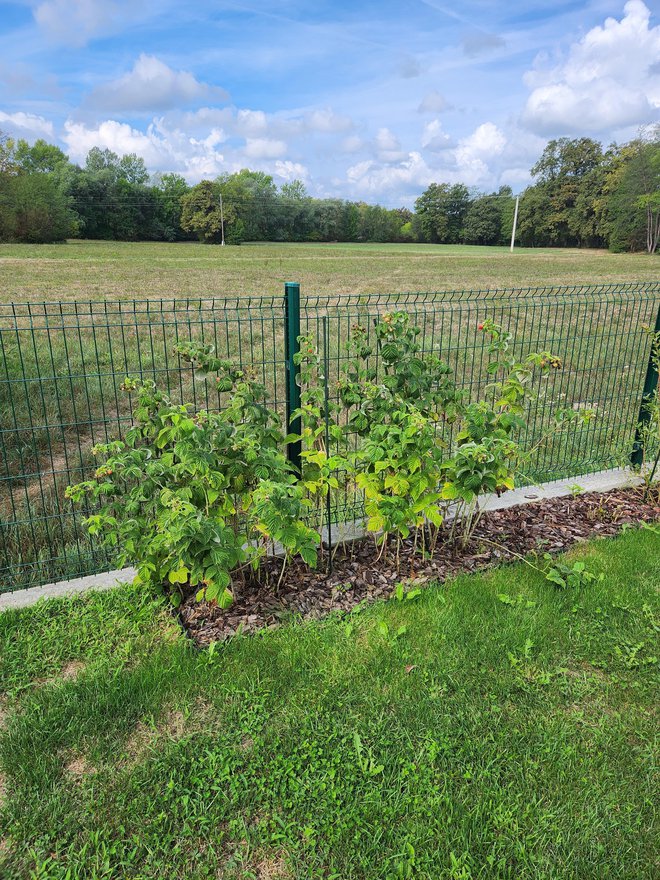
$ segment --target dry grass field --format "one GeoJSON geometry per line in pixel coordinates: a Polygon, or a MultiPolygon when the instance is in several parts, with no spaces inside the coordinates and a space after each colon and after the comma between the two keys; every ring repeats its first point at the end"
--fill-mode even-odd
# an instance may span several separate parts
{"type": "Polygon", "coordinates": [[[484,289],[552,285],[567,285],[660,279],[659,258],[643,254],[613,254],[603,251],[568,249],[516,249],[469,246],[367,244],[253,244],[224,248],[193,243],[134,243],[71,241],[62,245],[0,245],[0,302],[46,301],[80,299],[231,296],[280,294],[284,281],[299,281],[307,294],[359,294],[464,289],[484,289]]]}

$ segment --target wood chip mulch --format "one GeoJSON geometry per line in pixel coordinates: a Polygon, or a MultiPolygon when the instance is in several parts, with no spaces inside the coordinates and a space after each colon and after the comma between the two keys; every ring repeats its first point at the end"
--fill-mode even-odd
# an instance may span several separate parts
{"type": "Polygon", "coordinates": [[[378,561],[379,551],[371,537],[337,548],[330,576],[325,573],[326,558],[319,559],[319,569],[311,570],[300,560],[294,560],[286,571],[280,587],[276,588],[282,565],[281,559],[269,559],[263,564],[261,583],[249,582],[238,590],[236,600],[229,609],[222,610],[213,603],[197,602],[194,593],[186,597],[178,610],[181,624],[200,647],[230,638],[238,632],[246,633],[265,628],[273,628],[293,616],[305,619],[318,619],[333,611],[349,611],[361,603],[389,596],[398,581],[419,584],[516,560],[511,552],[524,555],[534,551],[558,553],[577,543],[596,537],[617,535],[625,525],[635,526],[660,520],[660,500],[655,492],[647,501],[640,487],[558,498],[550,498],[484,514],[468,547],[462,550],[457,543],[451,544],[441,536],[432,559],[425,559],[415,552],[411,540],[404,542],[400,554],[400,568],[396,570],[393,547],[378,561]]]}

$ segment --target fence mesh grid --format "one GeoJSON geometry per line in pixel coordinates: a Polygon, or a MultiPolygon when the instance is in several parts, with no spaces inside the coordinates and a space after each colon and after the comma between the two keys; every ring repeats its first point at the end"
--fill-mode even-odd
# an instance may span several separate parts
{"type": "MultiPolygon", "coordinates": [[[[177,401],[213,410],[221,400],[173,351],[175,343],[193,339],[212,344],[219,356],[254,368],[267,390],[269,402],[284,415],[286,384],[284,297],[253,297],[230,299],[99,301],[0,305],[0,593],[113,568],[113,559],[86,535],[81,516],[64,497],[64,487],[88,477],[93,470],[91,447],[117,437],[131,424],[132,399],[119,389],[126,375],[152,379],[177,401]]],[[[500,323],[514,335],[516,355],[546,349],[562,358],[564,368],[538,383],[523,446],[535,447],[559,407],[587,407],[596,411],[596,419],[581,429],[559,435],[535,450],[521,484],[593,472],[622,464],[632,447],[651,342],[643,327],[654,325],[660,304],[660,282],[646,284],[387,295],[302,297],[301,332],[311,334],[322,350],[325,317],[331,394],[347,356],[344,347],[354,325],[362,325],[373,339],[375,321],[387,311],[404,310],[421,330],[420,339],[424,352],[433,352],[451,365],[458,383],[475,399],[485,387],[486,341],[476,327],[486,318],[500,323]]],[[[360,514],[360,497],[348,495],[336,503],[333,520],[350,519],[360,514]]]]}

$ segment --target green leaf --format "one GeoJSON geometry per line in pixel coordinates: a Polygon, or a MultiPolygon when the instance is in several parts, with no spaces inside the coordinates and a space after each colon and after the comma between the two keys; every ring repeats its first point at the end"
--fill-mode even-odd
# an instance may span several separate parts
{"type": "Polygon", "coordinates": [[[234,597],[232,593],[229,589],[225,588],[220,595],[218,599],[218,604],[221,609],[227,609],[232,605],[234,601],[234,597]]]}
{"type": "Polygon", "coordinates": [[[184,566],[168,571],[168,580],[173,584],[187,584],[189,577],[189,569],[184,566]]]}
{"type": "Polygon", "coordinates": [[[306,564],[315,569],[318,561],[318,556],[316,548],[310,547],[301,547],[300,554],[306,564]]]}
{"type": "Polygon", "coordinates": [[[378,532],[382,531],[385,525],[385,520],[383,516],[379,514],[374,515],[370,516],[367,522],[367,530],[371,532],[378,532]]]}
{"type": "Polygon", "coordinates": [[[563,588],[567,587],[566,581],[555,568],[551,568],[546,574],[546,580],[555,584],[563,588]]]}

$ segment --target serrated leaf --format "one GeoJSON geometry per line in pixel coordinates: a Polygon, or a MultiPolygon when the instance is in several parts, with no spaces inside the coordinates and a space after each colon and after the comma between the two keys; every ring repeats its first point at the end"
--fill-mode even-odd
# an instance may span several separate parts
{"type": "Polygon", "coordinates": [[[367,530],[373,532],[379,532],[384,528],[385,522],[384,518],[380,515],[374,515],[368,518],[367,525],[367,530]]]}
{"type": "Polygon", "coordinates": [[[230,590],[225,587],[220,594],[218,600],[218,606],[222,609],[227,609],[232,605],[234,601],[234,597],[230,590]]]}
{"type": "Polygon", "coordinates": [[[170,583],[175,584],[185,584],[188,582],[189,574],[189,570],[184,566],[177,569],[170,570],[168,574],[168,579],[170,583]]]}

